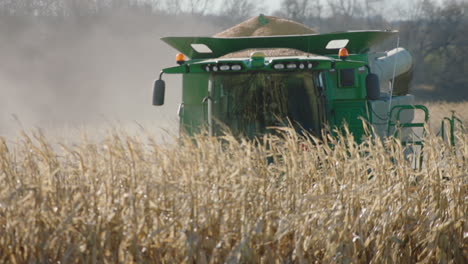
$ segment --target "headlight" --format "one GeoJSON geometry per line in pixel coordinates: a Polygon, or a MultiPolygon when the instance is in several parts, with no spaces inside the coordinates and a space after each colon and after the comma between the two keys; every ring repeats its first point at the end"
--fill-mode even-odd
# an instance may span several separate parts
{"type": "Polygon", "coordinates": [[[231,70],[236,71],[238,71],[242,69],[242,66],[237,64],[231,66],[231,70]]]}
{"type": "Polygon", "coordinates": [[[226,71],[230,70],[230,66],[228,65],[222,65],[218,68],[222,71],[226,71]]]}
{"type": "Polygon", "coordinates": [[[273,68],[275,69],[280,70],[285,68],[285,65],[281,63],[276,63],[278,64],[274,64],[273,68]]]}

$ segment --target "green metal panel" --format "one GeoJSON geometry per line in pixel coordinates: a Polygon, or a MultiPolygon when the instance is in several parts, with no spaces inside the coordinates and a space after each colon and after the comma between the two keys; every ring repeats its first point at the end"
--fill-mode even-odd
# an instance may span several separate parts
{"type": "Polygon", "coordinates": [[[319,57],[269,57],[262,67],[253,67],[251,64],[250,59],[237,60],[229,59],[221,59],[197,61],[187,61],[185,65],[173,67],[163,69],[163,72],[167,74],[203,73],[206,73],[205,67],[208,65],[237,64],[242,66],[242,70],[236,71],[229,71],[233,74],[245,72],[252,70],[259,71],[264,71],[287,72],[297,71],[300,69],[291,70],[287,69],[281,70],[272,69],[273,64],[281,62],[307,63],[310,62],[314,63],[313,70],[319,70],[330,69],[333,62],[335,69],[355,68],[366,65],[365,61],[346,60],[346,61],[321,56],[319,57]]]}
{"type": "Polygon", "coordinates": [[[355,71],[354,76],[355,74],[355,80],[354,85],[350,86],[341,86],[341,74],[340,70],[335,71],[336,84],[334,96],[334,100],[348,100],[361,99],[365,99],[367,94],[366,89],[365,78],[367,74],[367,71],[359,73],[358,69],[354,69],[355,71]]]}
{"type": "Polygon", "coordinates": [[[189,135],[199,132],[201,128],[205,126],[206,120],[206,103],[203,102],[204,98],[208,96],[208,90],[209,74],[205,73],[206,74],[183,74],[183,89],[182,98],[183,108],[180,114],[180,118],[181,126],[189,135]]]}
{"type": "Polygon", "coordinates": [[[203,74],[183,74],[183,89],[182,100],[184,104],[201,104],[203,100],[208,94],[208,86],[209,76],[208,72],[203,74]]]}
{"type": "Polygon", "coordinates": [[[192,59],[198,59],[217,58],[230,53],[246,49],[267,48],[289,48],[315,54],[326,55],[336,54],[338,49],[326,49],[327,44],[332,40],[348,39],[349,43],[345,46],[351,54],[365,53],[369,50],[371,46],[375,45],[390,37],[394,36],[398,32],[394,31],[354,31],[350,32],[344,32],[324,34],[299,35],[281,36],[255,37],[226,38],[204,37],[168,37],[162,38],[162,40],[187,56],[192,59]],[[212,52],[210,53],[198,53],[191,45],[193,44],[205,44],[212,52]]]}
{"type": "Polygon", "coordinates": [[[334,119],[333,117],[334,124],[331,126],[342,127],[345,123],[349,125],[348,126],[350,131],[354,136],[356,141],[360,142],[364,132],[362,121],[359,117],[364,117],[367,121],[368,119],[366,108],[366,100],[355,100],[351,101],[345,100],[338,100],[334,102],[334,119]]]}

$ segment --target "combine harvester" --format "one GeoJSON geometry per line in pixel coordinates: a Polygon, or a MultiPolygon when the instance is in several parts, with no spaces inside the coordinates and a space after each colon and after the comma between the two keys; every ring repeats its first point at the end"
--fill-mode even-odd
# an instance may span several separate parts
{"type": "MultiPolygon", "coordinates": [[[[163,74],[183,74],[182,102],[179,109],[180,129],[190,135],[205,129],[212,135],[219,135],[224,128],[229,128],[233,134],[252,137],[269,132],[269,128],[288,124],[288,119],[299,131],[304,130],[319,137],[324,127],[340,127],[347,124],[356,141],[360,142],[365,135],[363,119],[373,126],[376,134],[381,137],[394,136],[400,138],[404,144],[422,145],[422,138],[429,115],[426,106],[414,104],[414,96],[407,94],[412,76],[413,62],[409,52],[399,47],[387,52],[372,52],[371,48],[397,35],[397,31],[357,31],[323,34],[319,34],[301,24],[283,19],[260,15],[212,37],[168,37],[161,39],[180,52],[175,59],[179,66],[163,69],[155,84],[153,98],[153,105],[164,105],[165,84],[162,78],[163,74]],[[416,110],[420,112],[421,121],[413,122],[416,110]],[[386,91],[380,87],[390,87],[386,91]]],[[[452,118],[450,132],[452,136],[454,127],[452,118]]]]}

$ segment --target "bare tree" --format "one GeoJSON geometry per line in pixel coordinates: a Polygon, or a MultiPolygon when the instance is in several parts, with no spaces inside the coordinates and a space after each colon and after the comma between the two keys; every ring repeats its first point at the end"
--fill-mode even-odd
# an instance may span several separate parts
{"type": "MultiPolygon", "coordinates": [[[[0,14],[7,15],[47,16],[65,16],[76,17],[85,15],[96,14],[114,9],[142,8],[151,11],[156,8],[160,8],[160,3],[163,0],[0,0],[0,14]]],[[[196,8],[200,7],[200,11],[205,10],[203,6],[200,6],[202,0],[191,0],[187,8],[181,10],[187,13],[191,10],[194,12],[198,12],[196,8]]],[[[173,2],[172,5],[181,3],[184,1],[176,0],[167,2],[173,2]]],[[[175,10],[180,10],[180,6],[186,6],[188,2],[176,7],[175,10]]]]}
{"type": "Polygon", "coordinates": [[[236,23],[244,20],[249,17],[253,16],[258,10],[257,2],[250,0],[226,0],[220,7],[219,14],[227,20],[229,24],[236,23]]]}
{"type": "Polygon", "coordinates": [[[168,13],[173,14],[187,13],[192,15],[201,16],[205,15],[209,11],[214,11],[214,7],[215,5],[213,0],[165,0],[165,9],[168,13]]]}
{"type": "Polygon", "coordinates": [[[293,20],[302,22],[306,19],[306,15],[309,7],[310,2],[306,0],[283,0],[281,4],[282,9],[285,13],[287,17],[293,20]]]}
{"type": "Polygon", "coordinates": [[[309,12],[311,16],[315,17],[317,21],[321,22],[324,10],[324,7],[321,0],[311,0],[309,6],[309,12]]]}
{"type": "Polygon", "coordinates": [[[209,0],[189,0],[188,6],[189,8],[189,13],[193,15],[204,15],[206,12],[209,5],[209,4],[213,4],[213,2],[209,0]]]}
{"type": "Polygon", "coordinates": [[[327,3],[329,8],[331,12],[331,15],[335,17],[337,16],[352,17],[356,15],[362,15],[362,5],[361,1],[357,0],[327,0],[327,3]]]}
{"type": "Polygon", "coordinates": [[[96,8],[96,4],[94,1],[90,0],[83,1],[77,0],[60,0],[61,3],[62,1],[61,10],[63,14],[63,15],[68,16],[76,17],[83,16],[83,15],[91,13],[96,8]]]}
{"type": "MultiPolygon", "coordinates": [[[[465,73],[468,67],[463,51],[468,48],[468,35],[462,33],[468,26],[468,20],[463,11],[467,4],[453,1],[443,6],[438,6],[435,2],[428,0],[418,1],[418,7],[413,11],[416,13],[411,15],[414,19],[402,22],[400,29],[402,39],[406,40],[406,45],[411,51],[414,57],[416,64],[416,84],[424,84],[434,86],[436,91],[447,99],[460,98],[460,94],[465,91],[468,84],[467,78],[465,73]],[[451,94],[458,96],[450,98],[451,94]]],[[[468,98],[468,92],[464,92],[464,96],[468,98]]]]}

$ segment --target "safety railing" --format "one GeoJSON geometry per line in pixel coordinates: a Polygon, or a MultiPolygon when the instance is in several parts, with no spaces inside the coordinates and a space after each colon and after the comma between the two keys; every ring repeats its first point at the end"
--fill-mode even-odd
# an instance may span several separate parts
{"type": "Polygon", "coordinates": [[[457,123],[462,130],[462,131],[466,131],[462,121],[455,115],[455,111],[451,110],[452,114],[451,117],[444,117],[441,122],[441,128],[440,132],[442,137],[444,141],[448,139],[446,139],[447,134],[446,129],[446,125],[448,122],[449,126],[449,130],[448,135],[449,144],[453,147],[456,145],[456,141],[455,132],[457,125],[457,123]]]}
{"type": "Polygon", "coordinates": [[[429,112],[427,108],[423,105],[397,105],[392,107],[389,114],[387,130],[387,135],[390,136],[392,135],[391,130],[393,129],[393,137],[398,139],[402,129],[411,128],[413,133],[413,138],[412,136],[410,140],[406,138],[400,139],[403,146],[413,145],[420,146],[419,150],[419,154],[417,159],[419,168],[422,168],[423,160],[423,138],[425,137],[427,124],[429,120],[429,112]],[[402,112],[408,110],[419,110],[424,113],[424,117],[423,122],[402,122],[401,115],[402,112]],[[421,128],[422,130],[421,135],[417,136],[413,130],[413,128],[421,128]],[[417,140],[414,139],[417,138],[417,140]]]}

